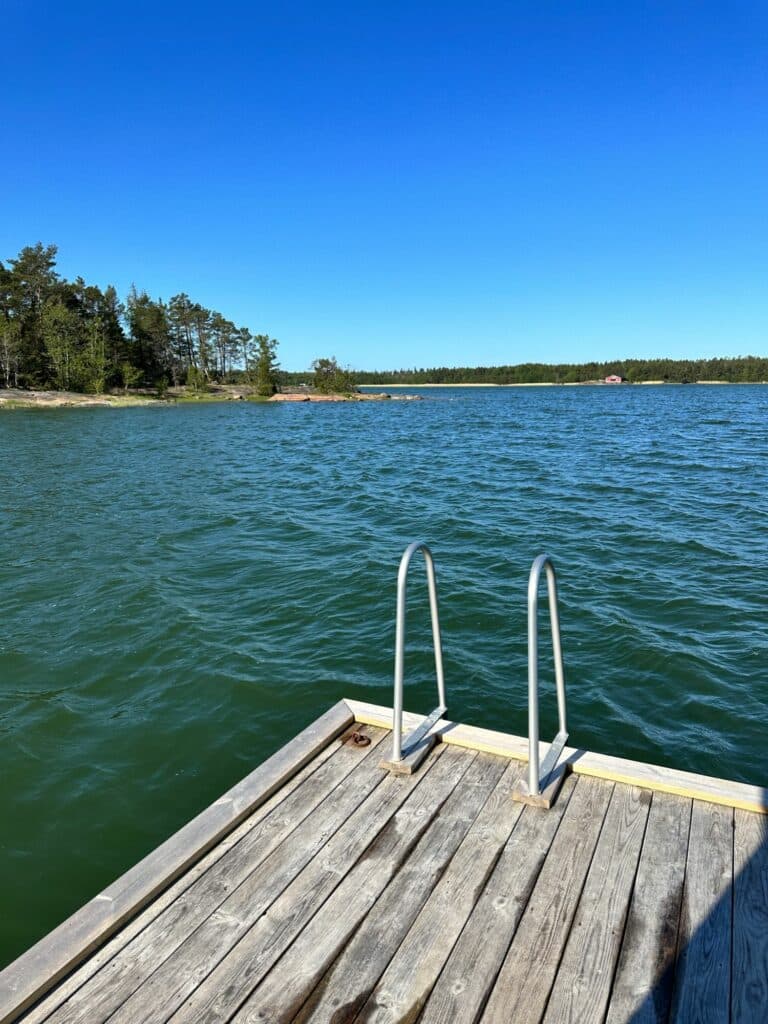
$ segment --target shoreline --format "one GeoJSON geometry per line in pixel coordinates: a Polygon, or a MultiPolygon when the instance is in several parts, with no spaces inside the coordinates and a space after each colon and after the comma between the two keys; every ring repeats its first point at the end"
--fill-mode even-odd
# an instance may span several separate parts
{"type": "Polygon", "coordinates": [[[1,389],[0,394],[0,408],[37,408],[44,409],[67,408],[94,408],[99,407],[123,408],[137,406],[155,405],[163,400],[137,395],[93,395],[74,392],[13,389],[1,389]]]}
{"type": "MultiPolygon", "coordinates": [[[[288,390],[267,398],[256,395],[248,386],[226,385],[215,385],[206,393],[189,392],[181,388],[170,388],[164,397],[143,391],[126,394],[109,394],[95,395],[64,391],[0,389],[0,409],[117,408],[190,405],[233,402],[286,403],[302,402],[307,403],[405,401],[417,400],[422,396],[382,393],[379,389],[394,390],[413,389],[425,390],[434,389],[593,387],[620,388],[624,385],[608,384],[602,381],[579,382],[536,382],[497,384],[493,383],[361,384],[359,392],[350,394],[318,394],[288,390]],[[372,395],[369,389],[378,389],[372,395]]],[[[694,386],[765,386],[768,381],[735,382],[719,380],[701,380],[686,384],[656,380],[634,382],[631,386],[661,386],[665,387],[694,386]]]]}
{"type": "Polygon", "coordinates": [[[699,385],[714,386],[766,385],[768,381],[738,381],[734,382],[722,380],[702,380],[685,383],[673,381],[651,380],[632,382],[626,381],[621,384],[608,384],[603,381],[592,381],[564,382],[519,382],[502,384],[492,383],[423,383],[415,384],[393,383],[372,383],[358,384],[359,388],[518,388],[541,387],[600,387],[619,388],[623,386],[695,386],[699,385]]]}
{"type": "Polygon", "coordinates": [[[201,393],[179,388],[169,388],[164,397],[145,390],[127,394],[105,394],[97,395],[66,391],[10,389],[0,389],[0,409],[122,408],[158,406],[169,407],[191,405],[236,402],[259,403],[296,403],[415,401],[421,400],[421,396],[411,395],[392,395],[385,393],[320,394],[301,391],[290,390],[267,397],[257,395],[250,386],[227,385],[212,385],[210,390],[201,393]]]}
{"type": "Polygon", "coordinates": [[[98,408],[121,408],[147,406],[161,406],[170,407],[178,405],[241,401],[261,402],[268,400],[253,394],[249,388],[229,385],[214,385],[210,391],[200,393],[188,391],[184,388],[169,388],[163,397],[148,389],[138,389],[127,394],[121,393],[90,394],[68,391],[55,391],[39,389],[0,389],[0,408],[18,409],[98,408]]]}

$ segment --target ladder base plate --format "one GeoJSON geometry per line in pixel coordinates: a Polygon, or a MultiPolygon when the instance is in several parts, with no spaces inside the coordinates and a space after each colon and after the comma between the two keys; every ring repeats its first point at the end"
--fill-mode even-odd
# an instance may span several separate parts
{"type": "Polygon", "coordinates": [[[414,773],[440,738],[434,733],[423,737],[409,750],[404,750],[403,757],[400,761],[396,761],[384,759],[379,763],[379,767],[394,774],[410,775],[414,773]]]}
{"type": "Polygon", "coordinates": [[[550,774],[546,784],[537,795],[530,795],[527,780],[521,778],[514,786],[512,792],[512,800],[532,806],[548,809],[551,808],[555,801],[567,773],[567,764],[563,763],[556,766],[550,774]]]}

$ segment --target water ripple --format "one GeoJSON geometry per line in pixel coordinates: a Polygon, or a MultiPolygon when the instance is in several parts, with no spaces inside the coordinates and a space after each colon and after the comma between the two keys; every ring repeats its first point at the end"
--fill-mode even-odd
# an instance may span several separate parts
{"type": "MultiPolygon", "coordinates": [[[[432,542],[438,564],[451,718],[522,733],[526,730],[526,584],[532,557],[548,549],[559,567],[572,740],[589,748],[746,781],[766,782],[768,499],[767,388],[445,389],[419,403],[259,406],[18,412],[0,417],[0,434],[12,483],[0,492],[0,722],[2,775],[0,869],[4,879],[0,960],[8,959],[124,869],[344,694],[390,704],[395,576],[400,552],[416,536],[432,542]]],[[[415,573],[409,597],[408,707],[429,710],[434,700],[434,679],[424,581],[415,573]]],[[[543,729],[554,731],[554,703],[548,691],[542,707],[543,729]]],[[[542,644],[542,678],[551,681],[551,656],[542,644]]]]}

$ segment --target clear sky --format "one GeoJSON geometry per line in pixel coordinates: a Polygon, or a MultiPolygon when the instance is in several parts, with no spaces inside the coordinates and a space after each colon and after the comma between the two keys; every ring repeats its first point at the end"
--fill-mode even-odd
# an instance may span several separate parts
{"type": "Polygon", "coordinates": [[[3,0],[0,6],[0,259],[38,240],[59,245],[61,273],[126,292],[131,283],[165,299],[180,290],[251,329],[278,337],[283,367],[302,370],[316,356],[331,355],[358,368],[572,361],[638,356],[704,357],[768,352],[768,3],[759,2],[545,2],[380,2],[106,3],[3,0]]]}

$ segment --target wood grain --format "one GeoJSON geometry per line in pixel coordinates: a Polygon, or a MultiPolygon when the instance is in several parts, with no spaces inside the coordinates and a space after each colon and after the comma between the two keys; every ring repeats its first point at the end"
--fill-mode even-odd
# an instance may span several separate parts
{"type": "Polygon", "coordinates": [[[490,1024],[539,1022],[542,1018],[568,937],[581,893],[614,788],[612,784],[601,780],[580,778],[572,795],[508,952],[481,1020],[490,1024]]]}
{"type": "Polygon", "coordinates": [[[733,852],[733,810],[695,800],[693,804],[678,948],[678,959],[671,1019],[676,1024],[703,1024],[728,1021],[730,1016],[733,852]]]}
{"type": "Polygon", "coordinates": [[[398,761],[392,760],[391,755],[383,758],[380,764],[380,768],[398,774],[411,774],[419,768],[438,741],[438,737],[428,732],[415,746],[410,752],[398,761]]]}
{"type": "Polygon", "coordinates": [[[622,786],[615,788],[584,887],[564,953],[548,1003],[544,1020],[548,1024],[603,1024],[616,963],[618,958],[652,795],[646,790],[622,786]]]}
{"type": "Polygon", "coordinates": [[[620,957],[611,995],[607,1024],[659,1024],[668,1020],[672,996],[678,931],[681,908],[692,804],[691,800],[657,792],[652,801],[620,957]]]}
{"type": "MultiPolygon", "coordinates": [[[[380,784],[382,776],[376,767],[381,732],[365,751],[345,745],[327,765],[328,772],[336,761],[352,768],[324,793],[322,789],[311,798],[309,814],[301,804],[305,787],[301,787],[278,809],[277,817],[287,824],[279,842],[268,836],[265,849],[254,839],[258,856],[252,859],[237,847],[186,895],[169,909],[167,920],[159,919],[73,998],[77,1011],[76,1024],[97,1024],[108,1017],[112,1020],[162,1019],[161,1009],[184,999],[197,971],[210,970],[249,926],[253,916],[264,911],[314,855],[324,846],[348,815],[380,784]],[[299,825],[290,820],[292,808],[299,814],[299,825]],[[204,904],[204,917],[200,921],[197,905],[204,904]],[[230,873],[234,862],[238,871],[230,873]]],[[[67,1004],[60,1019],[55,1017],[56,1024],[71,1024],[73,1006],[67,1004]]]]}
{"type": "Polygon", "coordinates": [[[246,1004],[247,1020],[292,1020],[308,997],[312,996],[312,1007],[306,1006],[300,1020],[329,1020],[352,1014],[352,1008],[362,1004],[393,956],[484,805],[497,807],[498,783],[507,764],[502,759],[483,754],[464,754],[475,759],[399,871],[395,847],[388,857],[366,858],[355,867],[246,1004]]]}
{"type": "Polygon", "coordinates": [[[763,1024],[768,1018],[768,819],[742,811],[735,811],[734,861],[734,918],[732,996],[732,1024],[763,1024]]]}
{"type": "Polygon", "coordinates": [[[0,973],[0,1024],[6,1024],[43,995],[153,899],[161,893],[284,784],[354,720],[346,703],[340,701],[219,799],[0,973]]]}
{"type": "Polygon", "coordinates": [[[229,1021],[278,959],[287,949],[361,857],[377,860],[392,857],[402,859],[425,831],[470,764],[465,754],[441,748],[433,753],[419,772],[410,776],[389,775],[377,770],[382,781],[375,794],[350,817],[321,854],[315,858],[253,926],[226,958],[180,1008],[172,1021],[229,1021]]]}
{"type": "MultiPolygon", "coordinates": [[[[509,1022],[674,1022],[734,1020],[746,1024],[768,1021],[768,828],[766,790],[570,749],[564,752],[571,772],[551,812],[512,803],[513,782],[525,771],[527,740],[443,721],[436,726],[440,741],[414,776],[386,775],[377,767],[391,727],[391,710],[354,702],[342,702],[71,919],[72,931],[60,928],[0,975],[0,1024],[24,1017],[24,1024],[151,1024],[156,1021],[323,1022],[509,1022]],[[355,720],[373,736],[370,748],[351,748],[335,737],[355,720]]],[[[404,729],[414,728],[422,717],[404,714],[404,729]]]]}
{"type": "Polygon", "coordinates": [[[520,777],[511,797],[517,802],[542,809],[550,809],[555,802],[568,772],[568,763],[558,763],[548,774],[547,782],[538,794],[530,794],[527,778],[520,777]]]}
{"type": "Polygon", "coordinates": [[[554,807],[546,815],[526,809],[517,822],[499,860],[430,995],[420,1020],[424,1024],[473,1024],[479,1018],[511,942],[576,783],[576,778],[567,778],[554,807]]]}
{"type": "Polygon", "coordinates": [[[24,1015],[24,1024],[39,1024],[46,1019],[142,932],[184,895],[190,887],[242,840],[281,803],[323,765],[341,746],[341,738],[330,743],[305,767],[219,843],[159,897],[151,903],[93,954],[78,968],[24,1015]]]}
{"type": "MultiPolygon", "coordinates": [[[[501,851],[499,846],[495,856],[482,857],[468,838],[416,921],[398,953],[383,976],[359,1016],[367,1024],[415,1020],[432,992],[435,984],[490,877],[501,851]]],[[[537,815],[535,811],[510,802],[505,809],[506,821],[504,832],[509,835],[516,821],[527,815],[537,815]]]]}

